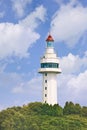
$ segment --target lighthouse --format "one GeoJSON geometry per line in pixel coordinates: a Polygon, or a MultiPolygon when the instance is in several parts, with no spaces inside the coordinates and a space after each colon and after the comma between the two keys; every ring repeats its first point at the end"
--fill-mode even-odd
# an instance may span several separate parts
{"type": "Polygon", "coordinates": [[[40,60],[40,66],[39,73],[41,73],[43,77],[43,79],[42,84],[43,88],[42,92],[43,94],[42,98],[43,96],[43,101],[41,102],[45,103],[49,103],[47,104],[52,105],[57,104],[57,74],[61,73],[61,69],[59,67],[59,60],[54,50],[54,40],[52,36],[50,35],[49,34],[46,40],[46,48],[45,52],[43,56],[40,60]]]}

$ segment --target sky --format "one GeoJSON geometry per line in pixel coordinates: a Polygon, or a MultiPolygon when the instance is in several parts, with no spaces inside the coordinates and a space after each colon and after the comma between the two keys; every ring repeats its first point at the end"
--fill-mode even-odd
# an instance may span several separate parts
{"type": "Polygon", "coordinates": [[[65,101],[71,101],[74,103],[78,103],[82,106],[87,106],[87,0],[49,0],[51,1],[45,0],[0,0],[0,110],[4,109],[8,107],[17,106],[21,106],[28,103],[33,102],[42,102],[42,75],[38,73],[40,66],[40,59],[43,55],[45,51],[46,45],[46,39],[49,33],[50,32],[54,39],[54,47],[60,61],[60,66],[62,73],[58,76],[57,80],[58,84],[58,104],[64,107],[65,101]]]}

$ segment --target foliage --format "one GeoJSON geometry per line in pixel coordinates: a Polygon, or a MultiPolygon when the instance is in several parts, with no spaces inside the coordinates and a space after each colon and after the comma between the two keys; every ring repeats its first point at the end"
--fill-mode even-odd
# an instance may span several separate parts
{"type": "Polygon", "coordinates": [[[72,114],[77,114],[81,115],[81,106],[78,104],[74,104],[71,102],[66,102],[64,107],[63,112],[65,115],[72,114]]]}
{"type": "Polygon", "coordinates": [[[82,109],[82,116],[83,116],[87,117],[87,107],[83,106],[82,109]]]}
{"type": "Polygon", "coordinates": [[[0,130],[87,130],[87,107],[82,107],[78,104],[75,104],[71,102],[66,102],[64,108],[63,108],[57,104],[53,106],[52,105],[44,104],[37,102],[33,103],[31,103],[23,106],[21,107],[17,107],[7,108],[7,109],[0,112],[0,130]]]}

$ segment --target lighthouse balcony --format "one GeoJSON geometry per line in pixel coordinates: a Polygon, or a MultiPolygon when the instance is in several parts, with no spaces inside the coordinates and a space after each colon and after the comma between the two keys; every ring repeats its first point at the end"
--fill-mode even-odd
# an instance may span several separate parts
{"type": "Polygon", "coordinates": [[[46,73],[44,72],[53,73],[61,73],[61,69],[59,68],[40,68],[39,71],[39,73],[46,73]]]}
{"type": "Polygon", "coordinates": [[[44,57],[42,57],[40,61],[42,63],[51,62],[55,63],[53,62],[58,63],[59,63],[59,61],[58,57],[50,57],[52,56],[48,57],[46,54],[44,57]]]}

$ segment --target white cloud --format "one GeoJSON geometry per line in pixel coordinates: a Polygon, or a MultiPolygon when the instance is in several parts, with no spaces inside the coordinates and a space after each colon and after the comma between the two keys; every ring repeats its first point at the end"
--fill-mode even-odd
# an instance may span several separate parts
{"type": "Polygon", "coordinates": [[[67,85],[72,88],[76,91],[78,88],[79,91],[78,92],[83,90],[83,89],[87,90],[86,84],[87,86],[87,79],[86,81],[87,75],[87,71],[86,69],[84,73],[81,73],[76,77],[71,78],[71,80],[69,80],[67,85]]]}
{"type": "MultiPolygon", "coordinates": [[[[12,94],[16,95],[20,95],[24,98],[21,99],[21,103],[22,105],[24,101],[26,103],[27,102],[31,102],[40,101],[41,103],[42,99],[42,85],[41,81],[42,81],[41,77],[37,77],[39,76],[35,77],[34,77],[28,81],[24,81],[19,83],[15,86],[12,88],[12,94]]],[[[20,100],[20,97],[17,99],[20,100]]]]}
{"type": "Polygon", "coordinates": [[[87,79],[86,81],[87,75],[87,56],[85,53],[83,57],[81,57],[78,55],[76,55],[76,56],[70,53],[68,55],[63,57],[63,58],[60,59],[60,67],[62,68],[62,72],[58,77],[58,99],[60,104],[63,105],[64,105],[66,101],[72,101],[76,103],[80,103],[82,105],[86,105],[87,93],[86,95],[87,89],[87,79]]]}
{"type": "Polygon", "coordinates": [[[58,94],[59,101],[61,105],[64,105],[66,101],[71,101],[75,103],[80,103],[78,104],[85,105],[86,107],[87,103],[86,105],[87,96],[87,92],[86,94],[87,90],[87,79],[86,81],[87,75],[87,70],[86,70],[82,73],[77,74],[79,75],[74,75],[66,74],[60,75],[60,77],[58,79],[59,84],[58,89],[59,96],[58,94]]]}
{"type": "Polygon", "coordinates": [[[10,87],[12,87],[21,82],[22,82],[23,78],[22,80],[23,76],[19,74],[18,74],[15,72],[12,73],[0,72],[0,87],[2,91],[2,88],[8,88],[9,91],[10,87]]]}
{"type": "Polygon", "coordinates": [[[74,46],[80,39],[87,30],[87,8],[82,6],[79,2],[78,4],[76,3],[71,1],[70,3],[66,4],[67,5],[62,4],[60,8],[55,14],[52,19],[51,26],[51,31],[53,35],[55,40],[59,42],[61,42],[61,41],[65,43],[70,47],[74,46]]]}
{"type": "Polygon", "coordinates": [[[60,6],[64,1],[65,0],[55,0],[60,6]]]}
{"type": "Polygon", "coordinates": [[[0,98],[1,96],[0,101],[0,110],[2,110],[2,109],[16,105],[22,105],[26,103],[38,101],[41,101],[42,96],[42,92],[41,77],[40,77],[36,75],[32,78],[30,80],[30,76],[31,77],[29,73],[26,74],[22,73],[24,74],[20,73],[22,74],[19,73],[19,74],[15,72],[11,73],[12,72],[4,72],[4,68],[2,72],[0,72],[0,98]],[[26,78],[27,76],[27,80],[26,78]]]}
{"type": "Polygon", "coordinates": [[[19,85],[18,86],[13,88],[13,92],[16,93],[23,93],[24,92],[23,88],[24,84],[23,83],[19,83],[21,84],[19,85]]]}
{"type": "Polygon", "coordinates": [[[28,5],[26,4],[29,4],[33,1],[31,0],[11,0],[12,2],[13,9],[19,17],[22,17],[24,15],[26,6],[28,5]]]}
{"type": "Polygon", "coordinates": [[[85,70],[86,68],[87,70],[87,58],[86,54],[82,57],[81,57],[78,55],[74,55],[70,53],[68,55],[61,58],[60,61],[60,65],[64,74],[75,74],[80,73],[80,72],[85,70]]]}
{"type": "Polygon", "coordinates": [[[87,52],[86,50],[85,55],[87,58],[87,52]]]}
{"type": "Polygon", "coordinates": [[[12,90],[13,93],[27,93],[30,94],[32,98],[32,94],[34,93],[36,97],[37,94],[38,94],[38,92],[40,92],[40,86],[42,86],[40,85],[41,84],[41,77],[38,77],[38,76],[33,78],[30,81],[21,82],[17,84],[12,90]],[[39,90],[39,91],[38,90],[39,90]]]}
{"type": "Polygon", "coordinates": [[[0,73],[3,73],[6,67],[7,67],[7,63],[0,63],[0,73]]]}
{"type": "MultiPolygon", "coordinates": [[[[5,109],[8,107],[10,107],[16,105],[14,101],[19,99],[21,98],[17,98],[20,96],[16,97],[18,96],[14,97],[16,96],[11,93],[12,88],[18,84],[23,81],[23,77],[22,74],[17,74],[16,72],[12,73],[7,72],[9,73],[4,72],[4,68],[2,71],[0,71],[0,110],[5,109]]],[[[2,68],[0,65],[0,69],[2,68]]]]}
{"type": "Polygon", "coordinates": [[[61,7],[61,4],[70,2],[72,4],[78,3],[78,0],[55,0],[61,7]]]}
{"type": "Polygon", "coordinates": [[[28,56],[28,49],[31,45],[33,43],[40,37],[38,33],[34,32],[33,32],[31,28],[26,28],[22,26],[19,24],[15,24],[15,25],[11,23],[1,23],[0,26],[0,37],[1,35],[0,40],[0,58],[2,59],[8,56],[15,55],[15,56],[24,57],[28,56]]]}
{"type": "Polygon", "coordinates": [[[44,23],[45,19],[46,10],[42,5],[38,7],[37,7],[34,12],[33,12],[24,19],[25,20],[20,21],[20,24],[23,25],[28,26],[33,29],[34,29],[39,25],[37,24],[39,21],[43,21],[44,23]]]}
{"type": "Polygon", "coordinates": [[[35,31],[35,30],[38,26],[40,21],[44,21],[45,19],[46,10],[45,9],[43,6],[38,6],[40,7],[37,7],[35,11],[30,14],[24,19],[20,21],[19,22],[18,24],[8,23],[0,23],[0,59],[2,59],[6,58],[10,56],[17,56],[21,58],[23,57],[27,57],[29,55],[28,50],[31,45],[35,42],[36,42],[36,40],[40,38],[40,35],[36,32],[35,31]]]}

